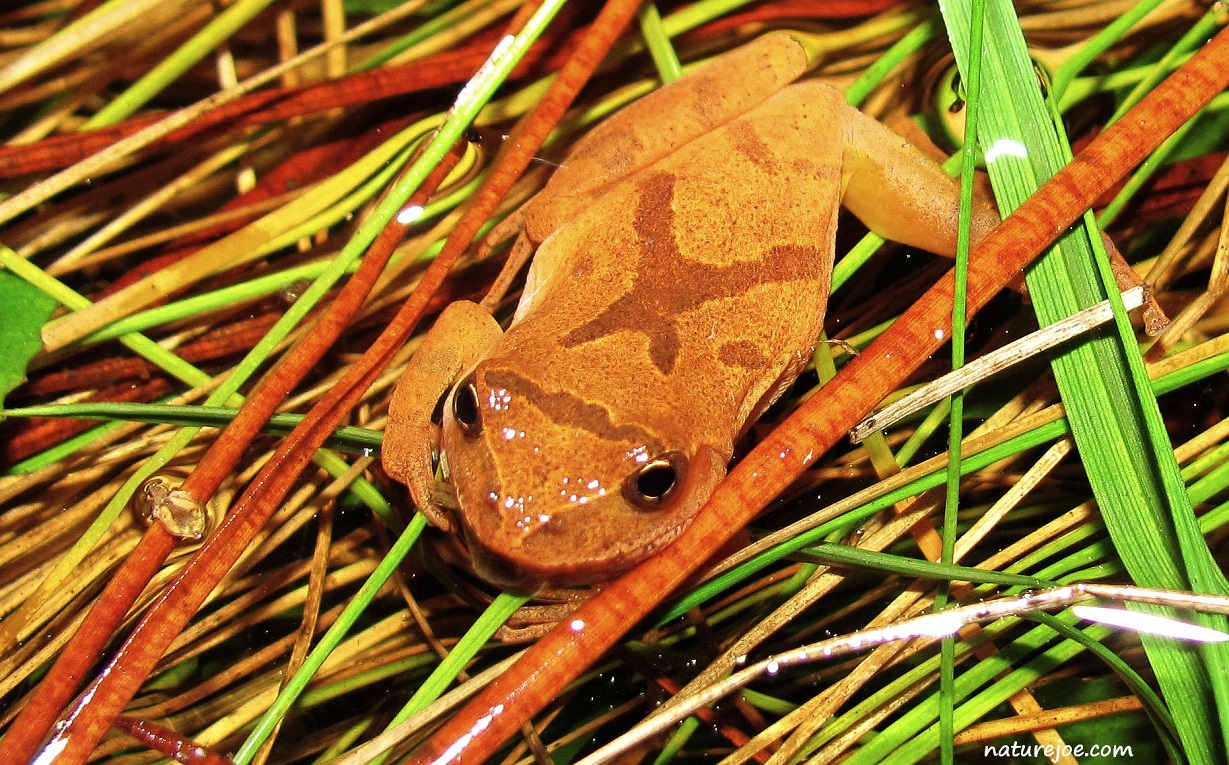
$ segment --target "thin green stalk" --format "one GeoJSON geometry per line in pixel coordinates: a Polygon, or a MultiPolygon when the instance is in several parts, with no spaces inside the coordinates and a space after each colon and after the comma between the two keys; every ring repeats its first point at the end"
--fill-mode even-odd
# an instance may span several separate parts
{"type": "Polygon", "coordinates": [[[236,32],[271,4],[272,0],[237,0],[165,59],[84,123],[83,129],[91,129],[114,124],[130,116],[181,76],[186,71],[213,52],[236,32]]]}
{"type": "MultiPolygon", "coordinates": [[[[978,153],[976,145],[981,98],[981,56],[973,55],[966,72],[966,134],[963,142],[960,181],[960,206],[955,267],[955,289],[953,297],[951,346],[953,372],[965,364],[965,338],[967,319],[967,292],[975,165],[978,153]]],[[[950,398],[948,451],[949,459],[945,485],[941,563],[950,564],[954,562],[960,499],[961,449],[963,438],[964,394],[962,390],[950,398]]],[[[954,762],[954,714],[955,636],[948,636],[940,642],[940,759],[949,765],[954,762]]],[[[970,10],[970,50],[981,52],[984,27],[984,2],[973,0],[970,10]]],[[[949,585],[940,582],[935,599],[935,610],[943,609],[949,598],[949,585]]]]}
{"type": "Polygon", "coordinates": [[[398,538],[380,564],[352,599],[337,620],[326,632],[304,661],[299,670],[292,676],[274,702],[257,723],[233,759],[235,765],[248,765],[260,747],[303,692],[329,655],[342,641],[399,566],[426,527],[425,517],[417,513],[414,518],[398,538]]]}
{"type": "Polygon", "coordinates": [[[896,68],[932,41],[941,26],[937,16],[929,15],[920,20],[907,31],[899,40],[894,43],[845,89],[846,101],[855,106],[861,104],[870,93],[896,68]]]}
{"type": "MultiPolygon", "coordinates": [[[[78,404],[58,404],[38,405],[4,410],[7,417],[50,417],[80,419],[100,419],[174,425],[186,427],[225,427],[235,416],[239,410],[235,408],[209,405],[189,405],[100,402],[78,404]]],[[[358,427],[347,426],[336,429],[331,443],[351,450],[376,449],[380,446],[381,436],[380,432],[358,427]]],[[[272,416],[262,431],[270,434],[283,435],[289,432],[304,418],[301,414],[282,413],[272,416]]]]}
{"type": "Polygon", "coordinates": [[[663,20],[654,2],[644,3],[637,14],[641,34],[660,77],[664,83],[672,82],[683,76],[682,67],[677,54],[664,27],[663,20]]]}
{"type": "Polygon", "coordinates": [[[1055,71],[1050,87],[1052,93],[1056,98],[1061,96],[1075,76],[1087,69],[1095,60],[1110,48],[1146,16],[1165,0],[1141,0],[1127,11],[1113,20],[1108,25],[1086,41],[1070,58],[1055,71]]]}
{"type": "Polygon", "coordinates": [[[1106,124],[1112,124],[1118,120],[1148,92],[1174,69],[1182,63],[1208,39],[1224,22],[1224,9],[1216,6],[1209,8],[1200,20],[1190,27],[1172,47],[1153,65],[1138,68],[1143,75],[1127,95],[1117,107],[1106,124]]]}
{"type": "MultiPolygon", "coordinates": [[[[485,24],[494,13],[496,17],[509,11],[507,0],[497,4],[497,0],[480,0],[479,2],[461,3],[418,24],[407,34],[389,43],[353,67],[351,71],[364,71],[377,68],[403,53],[429,41],[434,44],[446,37],[455,35],[458,28],[466,28],[472,23],[485,24]]],[[[419,0],[419,6],[426,4],[419,0]]]]}
{"type": "MultiPolygon", "coordinates": [[[[1201,536],[1155,401],[1144,380],[1142,359],[1124,316],[1118,310],[1118,332],[1104,332],[1054,358],[1053,368],[1078,449],[1107,527],[1133,580],[1141,585],[1222,593],[1227,588],[1201,536]]],[[[994,147],[1002,140],[1025,150],[1000,153],[987,165],[1004,213],[1016,206],[1069,158],[1069,151],[1035,85],[1035,76],[1011,5],[996,0],[987,11],[997,45],[985,48],[996,79],[1008,85],[999,99],[987,92],[987,118],[982,143],[994,147]]],[[[1167,640],[1144,636],[1144,643],[1193,763],[1224,762],[1226,747],[1224,718],[1229,689],[1229,654],[1224,647],[1207,647],[1196,651],[1167,640]]],[[[1028,274],[1029,287],[1040,322],[1044,325],[1108,297],[1120,309],[1120,299],[1108,272],[1095,227],[1066,235],[1028,274]]],[[[967,10],[963,1],[944,6],[959,64],[968,69],[968,36],[959,19],[967,10]]],[[[1224,619],[1210,618],[1200,620],[1226,627],[1224,619]]]]}

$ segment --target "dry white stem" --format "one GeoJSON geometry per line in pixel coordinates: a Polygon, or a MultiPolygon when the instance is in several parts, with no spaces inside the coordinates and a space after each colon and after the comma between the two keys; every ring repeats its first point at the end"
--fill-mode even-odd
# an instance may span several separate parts
{"type": "MultiPolygon", "coordinates": [[[[858,443],[874,432],[886,428],[905,417],[942,399],[1047,350],[1077,337],[1113,319],[1113,310],[1109,301],[1103,301],[1017,340],[923,386],[891,405],[871,415],[856,426],[851,432],[851,441],[858,443]]],[[[1143,304],[1144,296],[1143,288],[1135,287],[1121,294],[1124,304],[1129,311],[1143,304]]]]}
{"type": "MultiPolygon", "coordinates": [[[[611,761],[640,743],[668,729],[697,710],[711,705],[723,697],[758,679],[775,675],[784,669],[856,653],[888,643],[915,639],[936,640],[953,636],[966,625],[1060,609],[1089,601],[1100,600],[1159,605],[1208,613],[1229,614],[1229,597],[1119,585],[1087,583],[1040,590],[926,614],[883,627],[865,630],[807,645],[763,660],[733,674],[669,708],[666,715],[655,713],[624,735],[580,761],[580,765],[598,765],[611,761]]],[[[1168,628],[1186,624],[1174,619],[1163,619],[1168,628]]],[[[1138,620],[1133,623],[1136,629],[1149,629],[1147,623],[1138,620]]]]}

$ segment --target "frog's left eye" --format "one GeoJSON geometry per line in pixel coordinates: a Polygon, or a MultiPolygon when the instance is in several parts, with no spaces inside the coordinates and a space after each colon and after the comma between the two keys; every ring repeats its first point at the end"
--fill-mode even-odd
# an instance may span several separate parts
{"type": "Polygon", "coordinates": [[[668,452],[644,463],[624,481],[623,496],[634,505],[642,509],[651,510],[661,506],[676,490],[681,483],[686,461],[684,456],[676,452],[668,452]]]}
{"type": "Polygon", "coordinates": [[[453,415],[463,434],[468,437],[476,436],[482,429],[481,413],[475,376],[471,374],[458,385],[453,395],[452,408],[453,415]]]}

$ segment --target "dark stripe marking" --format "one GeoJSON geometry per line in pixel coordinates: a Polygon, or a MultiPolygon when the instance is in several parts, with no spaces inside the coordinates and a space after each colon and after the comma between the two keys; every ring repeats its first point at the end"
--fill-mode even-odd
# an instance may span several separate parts
{"type": "Polygon", "coordinates": [[[593,319],[569,332],[562,340],[563,347],[574,347],[623,330],[642,333],[649,341],[651,360],[662,374],[671,374],[681,347],[677,317],[712,300],[737,296],[762,283],[818,279],[821,259],[818,247],[783,245],[771,246],[760,260],[717,265],[691,260],[683,256],[675,239],[673,200],[676,177],[659,172],[643,179],[634,227],[642,246],[632,289],[604,309],[593,319]]]}
{"type": "Polygon", "coordinates": [[[496,389],[504,389],[516,399],[531,401],[534,406],[558,425],[585,430],[604,439],[619,440],[648,445],[656,441],[649,431],[635,424],[616,425],[605,408],[567,392],[548,392],[536,383],[511,370],[498,368],[487,371],[483,378],[486,383],[496,389]]]}

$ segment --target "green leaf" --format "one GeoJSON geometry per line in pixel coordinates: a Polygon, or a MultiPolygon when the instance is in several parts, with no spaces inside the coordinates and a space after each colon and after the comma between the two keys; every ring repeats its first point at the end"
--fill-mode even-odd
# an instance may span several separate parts
{"type": "MultiPolygon", "coordinates": [[[[1128,323],[1122,322],[1055,358],[1053,369],[1074,438],[1110,537],[1133,581],[1144,586],[1223,593],[1226,586],[1201,535],[1153,394],[1144,379],[1143,363],[1128,323]]],[[[999,31],[981,51],[984,67],[1001,86],[986,91],[985,123],[978,136],[984,147],[1007,147],[1002,151],[987,151],[989,172],[1002,210],[1011,211],[1069,159],[1067,142],[1037,87],[1035,71],[1009,3],[988,2],[988,23],[999,31]]],[[[1200,650],[1164,639],[1145,637],[1143,641],[1191,762],[1224,762],[1223,708],[1229,698],[1225,650],[1211,646],[1200,650]]],[[[1026,276],[1040,324],[1045,325],[1105,298],[1117,299],[1117,290],[1106,290],[1113,282],[1096,231],[1090,227],[1068,231],[1026,276]]],[[[968,66],[968,28],[960,22],[968,11],[958,3],[943,8],[961,70],[968,66]]],[[[1201,620],[1224,629],[1224,620],[1211,617],[1201,620]]]]}
{"type": "Polygon", "coordinates": [[[56,301],[28,283],[8,271],[0,271],[0,346],[4,351],[0,356],[0,406],[3,406],[4,397],[26,379],[25,370],[30,360],[42,347],[40,330],[56,306],[56,301]]]}

